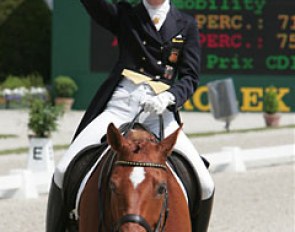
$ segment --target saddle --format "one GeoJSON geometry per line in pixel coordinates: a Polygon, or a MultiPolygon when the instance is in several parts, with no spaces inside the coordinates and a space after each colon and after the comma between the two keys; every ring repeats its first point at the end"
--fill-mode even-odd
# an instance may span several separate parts
{"type": "MultiPolygon", "coordinates": [[[[82,181],[86,175],[95,164],[107,147],[106,136],[102,138],[101,144],[96,145],[92,145],[87,147],[78,153],[69,165],[65,173],[64,180],[63,193],[63,197],[65,205],[65,210],[69,217],[70,232],[78,231],[77,222],[75,218],[70,217],[71,213],[76,206],[76,197],[82,181]]],[[[182,182],[187,193],[190,213],[192,217],[197,214],[201,199],[201,193],[199,180],[195,173],[195,172],[189,161],[182,155],[174,151],[168,158],[168,162],[169,164],[182,182]]],[[[119,130],[124,134],[128,130],[129,126],[128,124],[124,124],[119,130]]],[[[137,124],[133,127],[139,126],[145,129],[141,124],[137,124]]]]}

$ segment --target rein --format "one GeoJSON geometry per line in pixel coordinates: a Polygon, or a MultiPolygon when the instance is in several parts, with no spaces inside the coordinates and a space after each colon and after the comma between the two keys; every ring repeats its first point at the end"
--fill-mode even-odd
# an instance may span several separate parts
{"type": "MultiPolygon", "coordinates": [[[[128,127],[127,128],[125,133],[124,134],[125,137],[132,128],[133,128],[135,124],[138,120],[140,115],[144,112],[144,108],[143,108],[135,115],[134,119],[130,122],[128,127]]],[[[157,116],[159,117],[159,136],[158,138],[160,142],[164,137],[164,125],[163,116],[161,115],[157,116]]]]}

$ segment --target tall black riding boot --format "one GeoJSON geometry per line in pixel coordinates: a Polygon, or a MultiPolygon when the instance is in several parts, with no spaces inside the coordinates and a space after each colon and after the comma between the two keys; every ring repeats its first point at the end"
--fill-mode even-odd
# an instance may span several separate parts
{"type": "Polygon", "coordinates": [[[46,232],[65,232],[66,230],[66,218],[64,208],[64,202],[63,202],[61,189],[54,183],[53,179],[52,182],[48,198],[47,212],[46,223],[46,232]]]}
{"type": "Polygon", "coordinates": [[[200,203],[200,207],[196,216],[192,218],[192,232],[207,232],[209,225],[210,218],[213,205],[214,197],[214,192],[211,197],[209,199],[203,200],[200,203]]]}

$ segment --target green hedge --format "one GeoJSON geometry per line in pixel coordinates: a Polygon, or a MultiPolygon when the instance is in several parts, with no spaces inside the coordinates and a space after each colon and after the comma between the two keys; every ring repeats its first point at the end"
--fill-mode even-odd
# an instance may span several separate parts
{"type": "Polygon", "coordinates": [[[13,89],[17,88],[24,87],[28,89],[32,87],[44,87],[44,83],[43,78],[42,76],[36,73],[31,74],[26,76],[17,76],[9,75],[5,80],[0,86],[0,90],[9,89],[13,89]]]}
{"type": "Polygon", "coordinates": [[[19,75],[17,76],[27,75],[34,72],[38,72],[44,77],[46,82],[50,80],[51,54],[51,12],[44,0],[1,0],[0,7],[0,28],[0,82],[4,80],[6,76],[11,75],[19,75]]]}

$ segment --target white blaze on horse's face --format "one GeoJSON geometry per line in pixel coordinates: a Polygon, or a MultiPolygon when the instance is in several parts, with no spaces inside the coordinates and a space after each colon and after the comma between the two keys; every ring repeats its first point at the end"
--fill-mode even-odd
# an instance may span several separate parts
{"type": "Polygon", "coordinates": [[[145,177],[145,169],[142,167],[134,167],[129,177],[131,182],[133,185],[134,189],[136,189],[138,185],[144,181],[145,177]]]}

